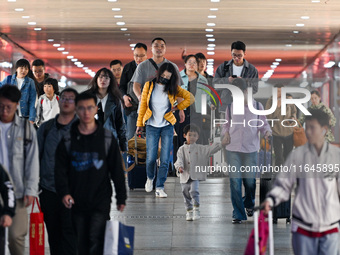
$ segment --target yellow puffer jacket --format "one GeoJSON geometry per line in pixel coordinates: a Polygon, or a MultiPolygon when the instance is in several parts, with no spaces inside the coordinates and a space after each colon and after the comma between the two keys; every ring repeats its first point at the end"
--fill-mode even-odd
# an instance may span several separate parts
{"type": "MultiPolygon", "coordinates": [[[[141,100],[137,122],[137,126],[140,127],[145,126],[145,122],[152,116],[152,112],[149,106],[149,103],[152,92],[154,87],[154,82],[150,81],[144,84],[141,100]]],[[[195,99],[193,95],[191,93],[184,89],[179,86],[178,87],[178,91],[176,95],[175,96],[168,94],[169,101],[170,101],[171,106],[172,108],[177,98],[179,97],[184,99],[182,102],[177,105],[178,110],[183,110],[190,106],[190,105],[194,103],[195,99]]],[[[164,119],[168,121],[173,125],[176,123],[176,119],[174,115],[171,110],[170,108],[169,111],[165,113],[164,118],[164,119]]]]}

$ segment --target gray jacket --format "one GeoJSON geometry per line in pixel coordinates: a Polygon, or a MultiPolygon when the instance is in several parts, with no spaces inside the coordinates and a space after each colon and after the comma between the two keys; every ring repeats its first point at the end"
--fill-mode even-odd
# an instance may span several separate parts
{"type": "Polygon", "coordinates": [[[48,121],[43,123],[38,130],[38,138],[40,161],[40,186],[43,188],[56,193],[55,184],[54,172],[55,166],[55,152],[57,147],[65,133],[69,132],[72,124],[77,118],[76,115],[73,119],[69,124],[59,129],[57,127],[57,122],[58,114],[55,118],[49,121],[53,121],[53,124],[48,132],[45,128],[49,126],[48,121]]]}
{"type": "MultiPolygon", "coordinates": [[[[242,71],[241,76],[242,78],[246,79],[247,82],[249,87],[252,87],[253,91],[253,94],[257,93],[258,89],[258,72],[254,65],[250,64],[247,60],[244,59],[244,67],[242,71]]],[[[229,84],[229,81],[226,79],[229,77],[233,74],[233,60],[230,60],[230,61],[222,63],[217,69],[213,80],[213,84],[229,84]]],[[[224,109],[219,109],[223,111],[224,111],[227,105],[231,103],[232,103],[232,97],[230,91],[227,89],[223,89],[225,90],[218,89],[221,98],[222,104],[224,109]]]]}
{"type": "Polygon", "coordinates": [[[33,196],[37,196],[38,191],[39,173],[38,143],[35,128],[31,124],[30,133],[32,140],[27,146],[26,149],[26,161],[24,158],[24,139],[25,119],[19,118],[16,114],[14,120],[8,132],[7,140],[10,165],[9,174],[13,181],[16,199],[21,199],[26,195],[33,196]]]}
{"type": "Polygon", "coordinates": [[[180,167],[184,168],[184,172],[180,174],[180,183],[187,183],[190,177],[193,180],[206,180],[208,170],[206,168],[209,164],[209,156],[219,151],[222,147],[221,143],[218,142],[211,145],[190,144],[190,145],[186,144],[186,143],[179,148],[177,154],[177,160],[174,165],[177,170],[177,174],[180,167]]]}
{"type": "Polygon", "coordinates": [[[338,227],[340,218],[340,188],[339,167],[340,149],[325,142],[319,157],[314,147],[308,143],[293,150],[287,159],[284,165],[291,169],[289,173],[280,173],[274,184],[273,188],[267,195],[267,199],[271,205],[277,205],[284,201],[288,200],[291,192],[295,187],[295,198],[292,209],[292,217],[293,223],[306,230],[316,232],[323,232],[338,227]]]}

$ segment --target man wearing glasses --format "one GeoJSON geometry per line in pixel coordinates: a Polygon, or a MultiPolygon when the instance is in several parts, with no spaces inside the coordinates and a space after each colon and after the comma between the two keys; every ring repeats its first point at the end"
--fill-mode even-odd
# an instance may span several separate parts
{"type": "MultiPolygon", "coordinates": [[[[242,41],[237,41],[232,43],[231,48],[231,54],[232,58],[230,61],[226,61],[219,66],[216,71],[214,80],[214,84],[231,84],[235,78],[242,78],[246,79],[248,86],[253,88],[253,95],[258,91],[258,73],[257,69],[244,58],[246,51],[246,46],[242,41]]],[[[230,91],[226,89],[223,89],[220,94],[223,106],[225,106],[231,103],[232,99],[230,91]]],[[[219,110],[224,112],[225,107],[224,108],[219,110]]]]}
{"type": "Polygon", "coordinates": [[[66,208],[71,209],[72,221],[76,233],[78,254],[86,255],[103,254],[105,226],[110,217],[112,190],[110,179],[113,181],[115,189],[117,209],[122,212],[124,209],[127,196],[126,193],[125,180],[120,151],[118,143],[110,131],[103,128],[100,122],[96,121],[94,117],[98,111],[96,95],[87,92],[83,92],[76,97],[76,113],[80,119],[73,123],[70,130],[69,137],[65,136],[59,144],[56,151],[55,168],[55,182],[57,192],[63,203],[66,208]]]}
{"type": "Polygon", "coordinates": [[[61,93],[59,103],[60,113],[54,118],[42,124],[38,130],[38,139],[40,159],[40,182],[39,184],[41,192],[39,195],[40,198],[41,208],[44,214],[44,220],[47,228],[49,245],[51,254],[55,254],[76,255],[76,244],[72,226],[70,210],[65,208],[56,192],[54,175],[55,161],[55,152],[59,143],[64,135],[68,132],[70,132],[70,127],[77,118],[75,114],[75,99],[79,92],[71,88],[66,88],[61,93]]]}
{"type": "Polygon", "coordinates": [[[136,129],[136,125],[138,114],[137,115],[138,100],[132,98],[131,92],[133,91],[133,82],[130,81],[138,65],[147,59],[147,46],[142,43],[137,43],[134,48],[133,55],[134,53],[134,60],[125,65],[121,76],[119,89],[121,90],[123,96],[125,107],[124,111],[127,118],[127,129],[126,136],[127,140],[133,137],[136,129]]]}

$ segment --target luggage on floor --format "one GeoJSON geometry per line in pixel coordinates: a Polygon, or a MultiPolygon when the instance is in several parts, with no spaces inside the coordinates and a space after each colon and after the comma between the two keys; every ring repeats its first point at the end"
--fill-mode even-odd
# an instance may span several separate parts
{"type": "Polygon", "coordinates": [[[286,222],[287,224],[290,223],[291,207],[291,196],[290,196],[288,201],[280,203],[279,205],[273,208],[273,223],[276,224],[279,218],[280,219],[286,219],[286,222]]]}
{"type": "MultiPolygon", "coordinates": [[[[135,159],[132,155],[128,155],[127,159],[128,167],[129,167],[133,165],[135,166],[128,172],[128,185],[131,191],[132,190],[137,188],[141,188],[144,189],[147,178],[146,171],[146,167],[145,163],[143,164],[136,165],[135,163],[135,159]]],[[[155,169],[154,188],[155,186],[157,175],[157,164],[155,161],[155,169]]]]}

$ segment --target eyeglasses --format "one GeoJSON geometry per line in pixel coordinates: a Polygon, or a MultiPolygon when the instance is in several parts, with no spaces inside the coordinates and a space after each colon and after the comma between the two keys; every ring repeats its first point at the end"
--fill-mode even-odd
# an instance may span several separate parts
{"type": "Polygon", "coordinates": [[[235,58],[242,58],[243,56],[243,54],[236,54],[232,53],[232,57],[235,58]]]}
{"type": "Polygon", "coordinates": [[[134,57],[137,58],[144,58],[146,55],[145,54],[139,55],[135,54],[134,57]]]}
{"type": "Polygon", "coordinates": [[[101,75],[97,78],[102,79],[110,79],[110,77],[106,75],[101,75]]]}
{"type": "Polygon", "coordinates": [[[8,112],[12,111],[15,107],[8,105],[0,105],[0,111],[2,111],[7,110],[8,112]]]}
{"type": "Polygon", "coordinates": [[[74,103],[75,101],[75,99],[73,98],[67,98],[61,97],[60,100],[61,102],[65,102],[74,103]]]}
{"type": "Polygon", "coordinates": [[[77,107],[77,111],[78,111],[82,113],[84,113],[86,111],[91,112],[95,110],[96,108],[96,106],[91,106],[85,107],[79,106],[81,107],[77,107]]]}

